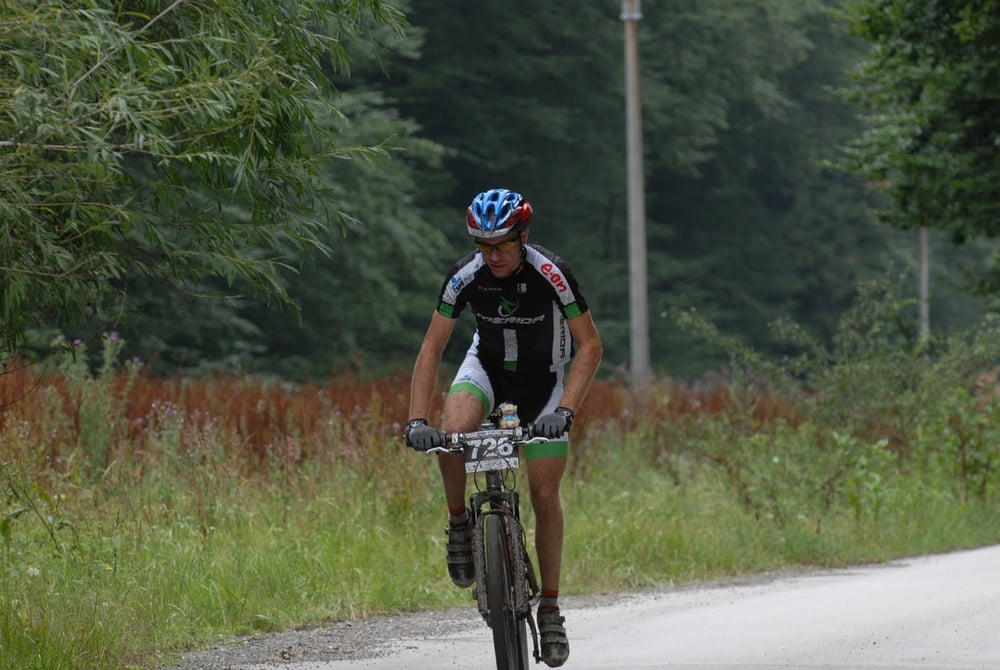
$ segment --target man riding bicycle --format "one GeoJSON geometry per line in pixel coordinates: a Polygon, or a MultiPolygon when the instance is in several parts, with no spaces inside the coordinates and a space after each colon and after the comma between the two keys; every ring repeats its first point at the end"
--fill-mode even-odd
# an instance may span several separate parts
{"type": "MultiPolygon", "coordinates": [[[[540,246],[527,244],[532,207],[518,192],[497,188],[478,194],[467,209],[466,224],[478,250],[458,260],[446,277],[413,370],[406,440],[409,446],[423,450],[439,444],[439,432],[427,424],[440,359],[461,312],[468,306],[476,318],[477,329],[444,403],[444,432],[473,432],[500,401],[516,403],[522,421],[534,423],[536,434],[549,438],[549,442],[526,445],[524,452],[531,500],[536,519],[535,544],[541,579],[541,597],[538,614],[542,659],[551,667],[561,666],[569,656],[569,645],[558,604],[564,523],[559,491],[568,453],[568,431],[594,377],[602,356],[602,340],[571,270],[558,256],[540,246]]],[[[464,460],[461,454],[442,454],[438,456],[449,511],[447,561],[450,578],[463,589],[474,582],[464,460]]]]}

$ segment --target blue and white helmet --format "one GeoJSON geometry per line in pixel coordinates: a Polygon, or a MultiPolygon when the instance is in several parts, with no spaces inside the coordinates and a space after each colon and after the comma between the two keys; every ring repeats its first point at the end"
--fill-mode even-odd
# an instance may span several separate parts
{"type": "Polygon", "coordinates": [[[471,236],[482,239],[487,239],[503,237],[513,232],[524,230],[532,218],[533,211],[531,205],[521,194],[507,189],[498,188],[485,191],[475,196],[467,210],[467,230],[471,236]]]}

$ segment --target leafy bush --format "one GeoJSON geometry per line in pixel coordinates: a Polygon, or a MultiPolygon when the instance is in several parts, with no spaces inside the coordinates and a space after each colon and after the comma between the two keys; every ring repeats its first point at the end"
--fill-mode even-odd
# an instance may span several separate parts
{"type": "Polygon", "coordinates": [[[823,517],[845,504],[857,521],[864,517],[880,518],[887,508],[921,499],[925,489],[956,489],[963,500],[975,495],[983,503],[998,498],[1000,448],[995,426],[999,404],[994,389],[974,394],[976,375],[1000,362],[1000,321],[990,316],[975,330],[938,338],[920,339],[907,325],[912,304],[895,296],[888,281],[864,283],[852,308],[842,316],[832,343],[826,346],[788,320],[773,324],[795,353],[778,360],[764,357],[719,332],[693,312],[677,314],[679,322],[727,349],[732,361],[729,401],[717,422],[708,425],[681,423],[679,443],[692,443],[705,459],[720,466],[731,479],[734,493],[756,514],[784,523],[794,516],[811,518],[818,533],[823,517]],[[761,396],[777,394],[791,407],[788,416],[762,422],[756,418],[761,396]]]}

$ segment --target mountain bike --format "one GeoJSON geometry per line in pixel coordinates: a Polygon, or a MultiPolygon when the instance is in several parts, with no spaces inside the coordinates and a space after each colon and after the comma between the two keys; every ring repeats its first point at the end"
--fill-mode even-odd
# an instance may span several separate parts
{"type": "Polygon", "coordinates": [[[524,530],[521,523],[515,470],[519,467],[518,449],[525,444],[548,441],[533,435],[532,426],[519,426],[515,406],[505,403],[478,431],[442,434],[444,446],[430,448],[427,452],[464,453],[467,473],[473,475],[475,490],[470,497],[469,509],[473,532],[472,554],[475,577],[473,592],[480,613],[492,631],[497,670],[527,670],[529,654],[527,630],[531,630],[533,659],[540,663],[538,630],[532,612],[541,591],[526,547],[524,530]]]}

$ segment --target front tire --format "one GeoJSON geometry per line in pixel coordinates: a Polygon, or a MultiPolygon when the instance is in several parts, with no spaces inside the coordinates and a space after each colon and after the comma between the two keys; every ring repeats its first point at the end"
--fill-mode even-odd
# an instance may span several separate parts
{"type": "Polygon", "coordinates": [[[528,650],[525,619],[517,614],[514,585],[516,577],[516,563],[512,554],[513,544],[510,540],[506,515],[501,514],[485,514],[483,519],[485,543],[488,621],[492,630],[497,666],[497,670],[528,670],[528,650]]]}

